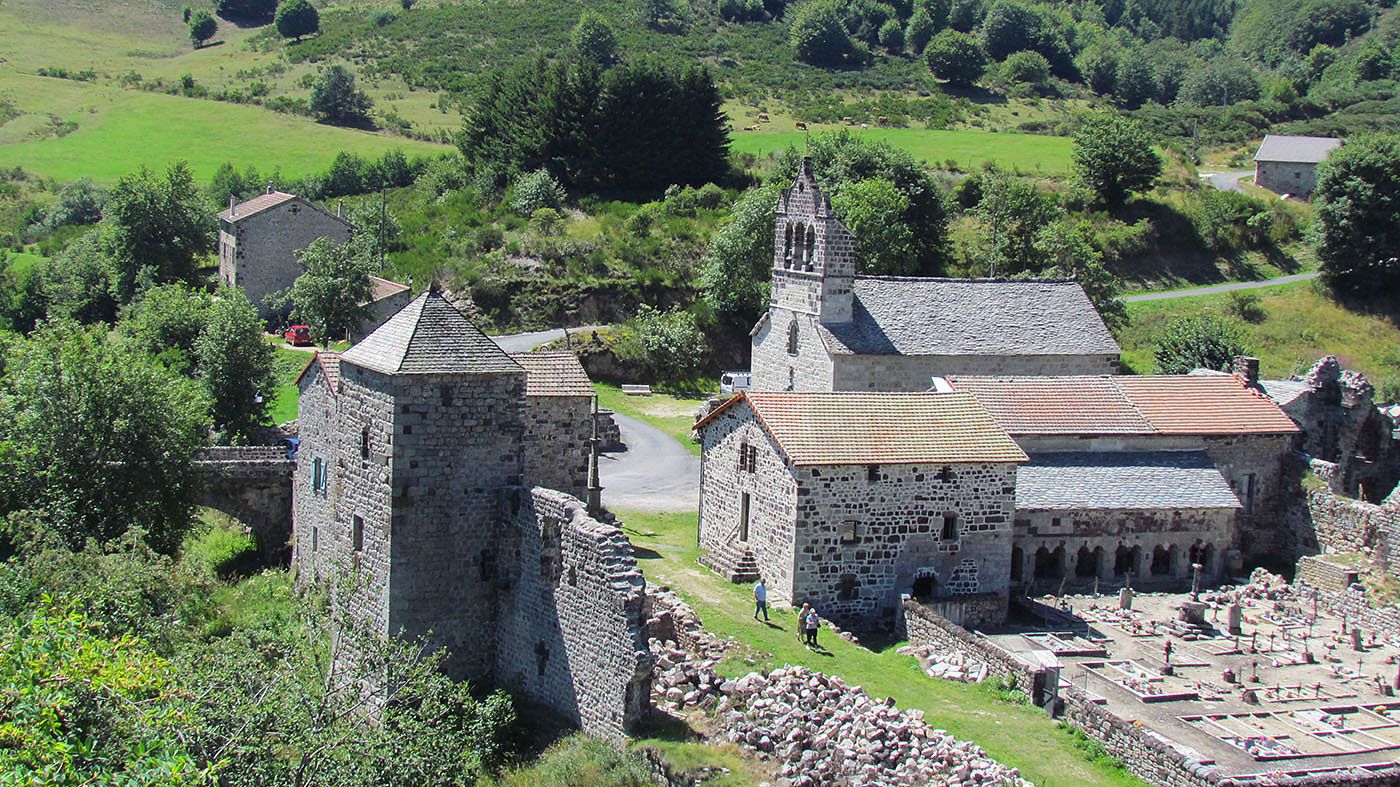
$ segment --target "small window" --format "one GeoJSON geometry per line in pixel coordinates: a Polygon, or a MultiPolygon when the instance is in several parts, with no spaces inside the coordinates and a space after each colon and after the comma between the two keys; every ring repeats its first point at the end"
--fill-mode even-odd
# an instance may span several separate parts
{"type": "Polygon", "coordinates": [[[535,651],[537,662],[537,675],[542,678],[545,674],[550,653],[549,649],[542,640],[536,644],[535,651]]]}
{"type": "Polygon", "coordinates": [[[787,343],[787,353],[790,355],[798,355],[798,325],[796,319],[789,324],[787,343]]]}
{"type": "Polygon", "coordinates": [[[854,600],[859,598],[859,584],[857,578],[854,574],[845,574],[840,579],[838,587],[837,596],[837,600],[854,600]]]}
{"type": "Polygon", "coordinates": [[[319,492],[324,490],[323,474],[324,468],[322,460],[318,457],[312,459],[312,483],[313,491],[319,492]]]}
{"type": "Polygon", "coordinates": [[[355,515],[352,519],[352,542],[354,551],[359,552],[363,550],[364,528],[364,522],[361,516],[355,515]]]}
{"type": "Polygon", "coordinates": [[[857,541],[859,536],[858,531],[858,520],[851,519],[842,522],[841,527],[840,538],[843,543],[851,543],[857,541]]]}
{"type": "Polygon", "coordinates": [[[791,366],[788,371],[788,380],[786,388],[787,391],[795,391],[795,370],[791,366]]]}
{"type": "Polygon", "coordinates": [[[361,445],[360,450],[362,459],[368,459],[370,452],[370,430],[367,426],[362,428],[361,439],[361,445]]]}
{"type": "Polygon", "coordinates": [[[493,550],[487,549],[481,551],[479,555],[479,567],[480,581],[487,582],[494,580],[496,573],[496,556],[493,550]]]}
{"type": "Polygon", "coordinates": [[[317,552],[319,545],[319,534],[318,527],[313,526],[311,533],[311,548],[312,552],[317,552]]]}
{"type": "Polygon", "coordinates": [[[1062,519],[1059,517],[1052,517],[1051,522],[1051,528],[1057,528],[1061,527],[1062,523],[1062,519]]]}
{"type": "Polygon", "coordinates": [[[867,481],[872,483],[880,481],[880,470],[879,465],[875,464],[867,465],[867,481]]]}
{"type": "Polygon", "coordinates": [[[752,473],[756,472],[757,456],[757,448],[745,442],[741,443],[739,457],[739,468],[741,472],[745,472],[752,473]]]}
{"type": "Polygon", "coordinates": [[[452,406],[454,399],[453,390],[451,386],[442,386],[440,390],[441,403],[444,407],[448,407],[452,406]]]}
{"type": "Polygon", "coordinates": [[[952,541],[957,540],[958,534],[957,515],[952,513],[944,514],[941,535],[941,539],[945,541],[952,541]]]}
{"type": "Polygon", "coordinates": [[[1257,478],[1255,474],[1248,474],[1246,478],[1246,494],[1244,504],[1244,514],[1254,514],[1256,495],[1257,478]]]}

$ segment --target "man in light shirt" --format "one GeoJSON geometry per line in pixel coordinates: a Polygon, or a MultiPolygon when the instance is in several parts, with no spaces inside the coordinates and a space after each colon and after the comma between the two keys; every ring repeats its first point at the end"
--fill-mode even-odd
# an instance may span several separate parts
{"type": "Polygon", "coordinates": [[[753,590],[755,605],[754,619],[758,620],[761,613],[765,622],[769,621],[769,616],[767,606],[767,595],[766,586],[764,580],[760,577],[753,590]]]}

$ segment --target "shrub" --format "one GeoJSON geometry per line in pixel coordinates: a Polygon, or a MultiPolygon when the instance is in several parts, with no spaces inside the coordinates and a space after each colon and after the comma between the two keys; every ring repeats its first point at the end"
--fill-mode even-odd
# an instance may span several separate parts
{"type": "Polygon", "coordinates": [[[955,85],[970,86],[983,74],[986,61],[980,46],[972,36],[953,30],[945,30],[933,37],[924,50],[926,62],[934,75],[955,85]]]}
{"type": "Polygon", "coordinates": [[[763,21],[769,17],[762,0],[719,0],[717,7],[720,16],[727,21],[740,23],[744,22],[763,21]]]}
{"type": "Polygon", "coordinates": [[[513,210],[524,216],[531,216],[536,211],[542,208],[561,208],[567,197],[564,189],[546,169],[540,169],[520,176],[512,184],[509,202],[513,210]]]}
{"type": "Polygon", "coordinates": [[[1239,318],[1250,323],[1262,322],[1268,316],[1260,304],[1261,300],[1258,294],[1245,291],[1238,291],[1230,293],[1230,311],[1239,318]]]}
{"type": "Polygon", "coordinates": [[[279,34],[284,38],[293,38],[298,41],[304,36],[319,32],[319,15],[315,7],[307,0],[281,0],[276,9],[275,24],[279,34]]]}
{"type": "Polygon", "coordinates": [[[552,236],[559,234],[564,222],[564,217],[557,209],[548,207],[541,207],[532,212],[530,216],[530,226],[541,235],[552,236]]]}
{"type": "Polygon", "coordinates": [[[878,35],[879,44],[887,50],[893,53],[903,52],[905,44],[904,31],[897,19],[890,18],[880,27],[878,35]]]}
{"type": "Polygon", "coordinates": [[[573,29],[570,40],[571,46],[576,55],[586,61],[593,62],[605,67],[613,64],[616,60],[617,39],[616,34],[610,23],[604,17],[592,12],[585,12],[573,29]]]}
{"type": "Polygon", "coordinates": [[[1166,374],[1184,374],[1196,369],[1229,370],[1235,357],[1247,354],[1241,329],[1208,312],[1195,316],[1181,317],[1172,322],[1158,337],[1154,353],[1159,372],[1166,374]]]}
{"type": "Polygon", "coordinates": [[[314,83],[310,108],[320,119],[333,123],[351,123],[367,121],[373,103],[367,95],[356,87],[354,75],[342,65],[336,64],[323,70],[314,83]]]}
{"type": "Polygon", "coordinates": [[[852,38],[843,22],[839,0],[815,0],[800,7],[796,13],[789,32],[789,40],[799,60],[814,65],[832,67],[863,65],[869,58],[869,52],[852,38]]]}

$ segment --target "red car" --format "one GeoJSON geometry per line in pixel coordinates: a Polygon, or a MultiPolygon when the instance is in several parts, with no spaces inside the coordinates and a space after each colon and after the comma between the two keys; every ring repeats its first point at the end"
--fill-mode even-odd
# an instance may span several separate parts
{"type": "Polygon", "coordinates": [[[309,346],[314,344],[309,327],[306,325],[293,325],[286,330],[283,335],[286,341],[293,346],[309,346]]]}

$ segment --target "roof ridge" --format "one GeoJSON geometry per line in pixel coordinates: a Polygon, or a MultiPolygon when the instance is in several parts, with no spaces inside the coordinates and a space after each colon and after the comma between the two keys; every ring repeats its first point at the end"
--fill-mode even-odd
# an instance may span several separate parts
{"type": "MultiPolygon", "coordinates": [[[[404,363],[408,357],[423,322],[423,317],[429,300],[434,294],[430,291],[426,291],[414,301],[420,305],[413,321],[412,331],[403,345],[404,349],[403,354],[399,357],[395,372],[401,371],[404,363]]],[[[411,301],[409,309],[413,306],[411,301]]]]}
{"type": "Polygon", "coordinates": [[[1074,278],[1029,278],[1007,277],[926,277],[882,275],[867,275],[856,275],[855,280],[870,280],[900,282],[974,283],[1014,283],[1037,284],[1079,284],[1074,278]]]}
{"type": "Polygon", "coordinates": [[[1133,412],[1149,427],[1154,434],[1162,435],[1162,430],[1156,424],[1123,389],[1117,375],[1105,375],[1109,382],[1118,396],[1127,406],[1133,412]]]}

